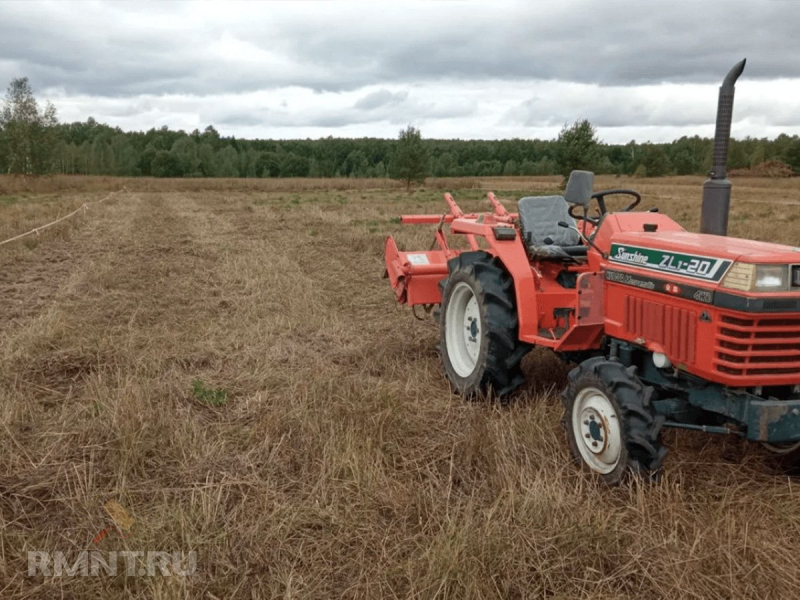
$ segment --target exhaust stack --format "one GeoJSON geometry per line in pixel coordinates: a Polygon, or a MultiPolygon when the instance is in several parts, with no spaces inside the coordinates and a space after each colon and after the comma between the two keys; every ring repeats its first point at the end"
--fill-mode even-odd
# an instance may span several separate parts
{"type": "Polygon", "coordinates": [[[709,179],[704,182],[700,232],[705,233],[727,236],[729,209],[732,183],[727,179],[726,165],[731,128],[735,86],[737,80],[744,70],[746,59],[743,59],[732,68],[724,79],[719,91],[719,95],[715,134],[713,149],[713,165],[709,175],[709,179]]]}

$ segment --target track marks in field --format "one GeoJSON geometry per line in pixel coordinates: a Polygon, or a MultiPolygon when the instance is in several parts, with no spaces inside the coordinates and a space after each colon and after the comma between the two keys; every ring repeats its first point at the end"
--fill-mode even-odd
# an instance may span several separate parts
{"type": "Polygon", "coordinates": [[[75,220],[39,236],[35,236],[6,247],[0,253],[0,331],[7,334],[14,325],[44,310],[57,298],[62,287],[67,286],[90,267],[94,257],[105,251],[103,244],[107,231],[119,229],[130,204],[138,201],[134,194],[123,194],[106,204],[93,208],[91,212],[80,216],[75,220]]]}

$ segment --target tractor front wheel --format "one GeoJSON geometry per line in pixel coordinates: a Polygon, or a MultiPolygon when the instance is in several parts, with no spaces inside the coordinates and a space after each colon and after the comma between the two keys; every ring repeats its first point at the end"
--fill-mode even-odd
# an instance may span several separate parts
{"type": "Polygon", "coordinates": [[[762,442],[762,446],[769,452],[771,461],[778,472],[793,475],[800,474],[800,442],[788,443],[772,443],[762,442]]]}
{"type": "Polygon", "coordinates": [[[621,363],[597,357],[583,362],[568,375],[569,383],[563,394],[565,413],[564,421],[572,454],[583,469],[596,475],[608,485],[618,485],[628,473],[652,478],[657,475],[667,451],[660,443],[660,434],[665,418],[654,414],[650,400],[654,388],[644,385],[636,376],[636,367],[625,368],[621,363]]]}
{"type": "Polygon", "coordinates": [[[496,259],[487,253],[478,251],[463,253],[448,263],[449,276],[442,284],[442,303],[439,317],[440,327],[440,348],[446,376],[455,392],[469,398],[485,395],[506,396],[519,387],[524,381],[520,368],[520,362],[528,348],[518,341],[518,321],[512,280],[496,259]]]}

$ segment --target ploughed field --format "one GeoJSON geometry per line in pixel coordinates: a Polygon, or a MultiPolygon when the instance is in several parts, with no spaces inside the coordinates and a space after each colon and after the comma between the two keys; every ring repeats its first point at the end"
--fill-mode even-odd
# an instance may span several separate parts
{"type": "MultiPolygon", "coordinates": [[[[556,192],[558,178],[434,180],[412,195],[386,181],[175,181],[58,178],[30,183],[0,179],[0,242],[125,186],[128,190],[65,224],[0,248],[0,597],[282,598],[509,598],[542,597],[715,598],[800,596],[800,481],[782,474],[763,451],[736,438],[667,431],[670,452],[662,481],[608,490],[577,470],[568,454],[559,395],[567,371],[554,356],[537,350],[524,361],[527,384],[508,406],[464,402],[450,394],[437,357],[438,328],[397,305],[383,273],[383,240],[392,232],[406,249],[430,247],[432,226],[399,226],[397,215],[411,212],[444,213],[441,191],[450,189],[465,210],[484,209],[489,188],[511,207],[522,194],[556,192]],[[74,559],[81,550],[197,552],[197,568],[192,576],[27,576],[27,551],[63,552],[74,559]],[[113,532],[94,544],[97,533],[113,524],[102,505],[115,498],[136,521],[125,539],[113,532]]],[[[800,180],[736,179],[730,234],[800,246],[800,180]]],[[[632,187],[643,192],[642,210],[656,205],[691,230],[698,226],[701,178],[635,179],[599,177],[594,188],[632,187]]]]}

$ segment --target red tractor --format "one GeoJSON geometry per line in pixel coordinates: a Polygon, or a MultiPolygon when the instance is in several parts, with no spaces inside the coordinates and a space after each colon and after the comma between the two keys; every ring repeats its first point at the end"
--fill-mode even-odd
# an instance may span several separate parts
{"type": "Polygon", "coordinates": [[[714,149],[714,167],[704,187],[701,234],[691,233],[657,210],[634,212],[642,197],[633,190],[592,191],[593,173],[574,170],[562,195],[521,198],[517,213],[511,213],[489,192],[492,213],[464,214],[450,194],[444,194],[450,210],[444,215],[403,215],[402,223],[435,225],[436,250],[401,252],[391,236],[386,241],[386,272],[400,303],[437,309],[444,372],[454,390],[467,397],[509,395],[523,383],[520,361],[533,346],[545,347],[577,366],[569,374],[563,396],[568,443],[577,462],[610,484],[617,484],[630,472],[652,477],[661,469],[666,450],[660,441],[663,427],[678,427],[739,436],[761,442],[776,453],[788,455],[800,449],[800,248],[726,237],[731,185],[725,168],[732,114],[734,83],[744,69],[744,60],[733,68],[721,86],[714,149]],[[450,248],[443,226],[465,237],[470,251],[450,248]],[[632,199],[624,210],[612,212],[607,209],[607,198],[622,195],[632,199]]]}

